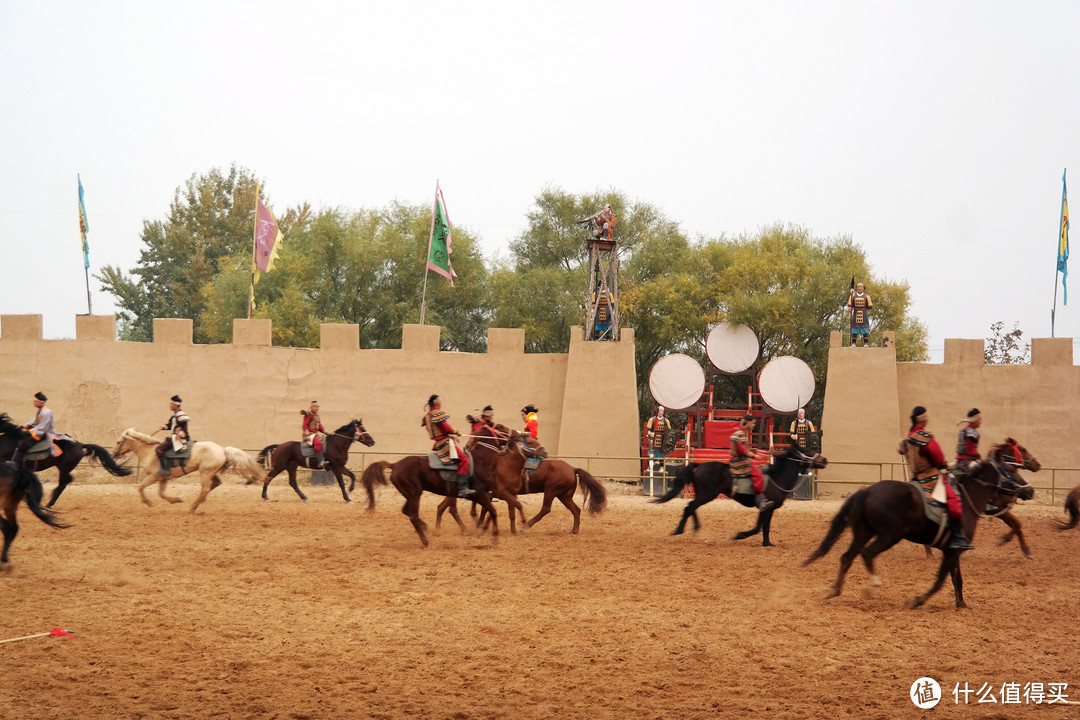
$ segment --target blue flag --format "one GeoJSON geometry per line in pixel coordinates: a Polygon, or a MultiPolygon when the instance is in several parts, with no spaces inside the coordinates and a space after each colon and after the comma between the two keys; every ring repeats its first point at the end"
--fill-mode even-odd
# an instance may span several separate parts
{"type": "Polygon", "coordinates": [[[80,227],[84,257],[84,268],[89,269],[88,246],[87,234],[89,229],[88,224],[84,201],[84,191],[81,182],[81,178],[77,173],[78,185],[79,209],[80,227]]]}
{"type": "Polygon", "coordinates": [[[1067,262],[1069,255],[1069,243],[1068,239],[1069,219],[1067,201],[1066,172],[1063,170],[1063,190],[1057,260],[1057,270],[1062,273],[1063,301],[1063,305],[1067,304],[1067,289],[1066,285],[1067,271],[1067,262]]]}

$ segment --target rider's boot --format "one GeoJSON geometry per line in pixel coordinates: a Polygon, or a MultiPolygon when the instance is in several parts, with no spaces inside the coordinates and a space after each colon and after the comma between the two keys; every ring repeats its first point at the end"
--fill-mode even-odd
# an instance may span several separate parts
{"type": "Polygon", "coordinates": [[[316,452],[314,455],[315,463],[317,468],[321,469],[325,467],[327,462],[324,453],[320,452],[316,452]]]}
{"type": "Polygon", "coordinates": [[[766,497],[764,493],[757,493],[755,498],[757,508],[761,510],[766,510],[771,508],[774,506],[774,502],[766,497]]]}
{"type": "Polygon", "coordinates": [[[950,532],[950,537],[947,548],[964,551],[975,549],[965,537],[963,533],[963,521],[958,519],[950,519],[948,524],[950,532]]]}
{"type": "Polygon", "coordinates": [[[457,477],[457,493],[458,497],[467,497],[474,494],[476,491],[468,486],[468,477],[464,474],[459,474],[457,477]]]}

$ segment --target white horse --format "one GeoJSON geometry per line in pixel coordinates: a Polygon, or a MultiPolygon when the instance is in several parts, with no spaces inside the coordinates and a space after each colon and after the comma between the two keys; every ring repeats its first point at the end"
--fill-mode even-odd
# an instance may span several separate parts
{"type": "Polygon", "coordinates": [[[143,480],[138,487],[141,499],[147,506],[151,505],[143,490],[153,483],[159,483],[159,496],[170,503],[180,503],[182,499],[164,494],[168,480],[192,473],[199,473],[201,482],[201,492],[188,512],[193,513],[206,498],[209,492],[222,483],[217,474],[228,468],[234,468],[250,483],[263,481],[266,472],[252,457],[242,450],[234,447],[223,447],[210,441],[199,441],[194,443],[189,461],[181,467],[173,467],[168,475],[158,475],[157,471],[162,467],[155,450],[162,440],[130,428],[122,433],[113,452],[115,458],[129,452],[137,456],[143,469],[143,480]]]}

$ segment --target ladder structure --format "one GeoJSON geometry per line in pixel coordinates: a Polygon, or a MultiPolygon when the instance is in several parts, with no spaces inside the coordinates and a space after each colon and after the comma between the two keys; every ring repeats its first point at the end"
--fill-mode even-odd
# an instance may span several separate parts
{"type": "Polygon", "coordinates": [[[618,288],[619,258],[618,243],[612,238],[604,237],[597,226],[597,215],[587,219],[587,242],[589,253],[589,275],[586,308],[585,340],[619,340],[620,318],[618,298],[618,288]]]}

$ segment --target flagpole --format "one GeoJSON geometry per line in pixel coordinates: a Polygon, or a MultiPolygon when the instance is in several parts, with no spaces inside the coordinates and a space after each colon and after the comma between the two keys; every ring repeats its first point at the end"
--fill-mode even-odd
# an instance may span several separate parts
{"type": "Polygon", "coordinates": [[[91,293],[89,284],[88,269],[84,267],[84,271],[86,284],[87,297],[88,305],[88,315],[92,315],[91,293]]]}
{"type": "Polygon", "coordinates": [[[81,178],[77,172],[77,179],[79,190],[79,202],[80,224],[81,236],[84,253],[84,272],[86,289],[88,306],[88,315],[92,315],[91,291],[90,291],[88,270],[89,266],[87,241],[86,236],[88,229],[88,222],[86,218],[81,181],[81,178]]]}
{"type": "Polygon", "coordinates": [[[249,291],[249,296],[247,317],[249,320],[253,318],[254,292],[256,265],[257,243],[259,214],[258,209],[258,205],[260,193],[260,186],[257,182],[256,187],[254,210],[253,247],[252,256],[252,266],[249,291]]]}
{"type": "MultiPolygon", "coordinates": [[[[1055,337],[1056,304],[1057,294],[1057,280],[1062,268],[1062,250],[1068,251],[1067,244],[1066,189],[1066,179],[1067,167],[1063,172],[1062,180],[1063,184],[1063,190],[1061,212],[1058,228],[1058,253],[1056,257],[1055,270],[1054,293],[1054,299],[1051,314],[1051,338],[1055,337]],[[1062,241],[1063,235],[1066,243],[1066,247],[1062,249],[1062,241]]],[[[1067,253],[1064,259],[1067,262],[1067,253]]]]}
{"type": "Polygon", "coordinates": [[[439,190],[439,183],[437,179],[435,197],[433,201],[431,228],[429,235],[429,244],[427,253],[425,257],[425,269],[422,296],[422,301],[420,319],[420,325],[424,325],[425,321],[426,301],[426,291],[429,273],[428,262],[430,258],[438,200],[439,190]]]}

